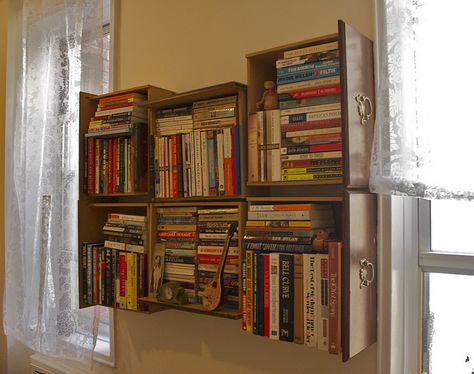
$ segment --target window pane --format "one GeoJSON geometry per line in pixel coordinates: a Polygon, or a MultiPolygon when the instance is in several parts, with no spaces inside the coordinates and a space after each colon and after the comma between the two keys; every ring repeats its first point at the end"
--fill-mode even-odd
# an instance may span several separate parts
{"type": "Polygon", "coordinates": [[[459,253],[470,253],[474,254],[474,243],[469,234],[474,234],[474,228],[472,224],[474,216],[474,202],[470,202],[446,200],[431,200],[431,241],[432,251],[437,251],[459,253]]]}
{"type": "Polygon", "coordinates": [[[425,287],[423,321],[423,370],[428,374],[444,374],[449,373],[470,374],[474,373],[474,320],[473,316],[474,304],[474,276],[448,274],[426,273],[425,278],[425,287]]]}

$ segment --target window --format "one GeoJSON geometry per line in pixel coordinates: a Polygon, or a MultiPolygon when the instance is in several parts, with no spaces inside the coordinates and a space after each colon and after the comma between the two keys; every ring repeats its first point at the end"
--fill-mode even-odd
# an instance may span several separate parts
{"type": "Polygon", "coordinates": [[[420,245],[419,262],[423,275],[423,292],[422,357],[422,370],[428,374],[435,374],[448,372],[469,374],[474,373],[474,344],[472,338],[474,334],[474,321],[471,314],[474,309],[474,275],[474,243],[470,238],[469,234],[472,230],[472,218],[474,214],[474,203],[459,201],[445,201],[435,200],[430,202],[420,201],[419,205],[420,227],[420,245]]]}

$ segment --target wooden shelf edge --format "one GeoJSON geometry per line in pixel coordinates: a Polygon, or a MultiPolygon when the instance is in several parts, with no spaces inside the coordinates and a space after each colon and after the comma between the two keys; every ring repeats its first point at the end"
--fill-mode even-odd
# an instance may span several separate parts
{"type": "Polygon", "coordinates": [[[89,206],[92,207],[102,207],[106,208],[111,207],[143,207],[145,208],[149,206],[149,203],[90,203],[89,206]]]}
{"type": "Polygon", "coordinates": [[[249,202],[276,202],[274,201],[283,202],[281,201],[288,202],[302,202],[306,201],[311,202],[343,202],[343,196],[333,196],[311,197],[303,197],[281,196],[272,196],[270,197],[248,197],[247,200],[249,202]]]}
{"type": "Polygon", "coordinates": [[[208,311],[203,309],[201,305],[195,304],[189,304],[181,305],[171,304],[164,302],[159,301],[152,297],[148,296],[148,297],[139,298],[138,300],[143,303],[147,305],[151,305],[188,312],[207,315],[215,317],[237,320],[241,318],[241,312],[239,311],[227,309],[219,309],[215,311],[208,311]]]}
{"type": "Polygon", "coordinates": [[[197,89],[179,93],[160,99],[147,101],[144,105],[145,107],[152,108],[159,106],[164,108],[167,104],[172,106],[174,102],[178,102],[182,101],[186,99],[190,102],[194,101],[192,96],[197,96],[208,93],[212,95],[214,91],[217,93],[221,90],[235,91],[236,94],[238,90],[246,89],[247,85],[236,81],[228,82],[207,87],[199,88],[197,89]]]}
{"type": "Polygon", "coordinates": [[[176,198],[154,198],[151,200],[155,203],[160,203],[177,202],[181,203],[186,202],[200,202],[233,201],[238,200],[242,201],[246,199],[247,198],[241,195],[237,196],[212,197],[198,197],[176,198]]]}
{"type": "Polygon", "coordinates": [[[96,304],[92,305],[81,303],[79,309],[84,309],[89,307],[100,306],[113,309],[118,311],[122,311],[135,313],[144,314],[152,314],[154,313],[163,311],[168,309],[168,308],[162,305],[150,305],[146,303],[143,304],[146,304],[149,310],[135,310],[119,308],[108,306],[96,304]]]}
{"type": "Polygon", "coordinates": [[[292,181],[270,182],[247,182],[247,187],[270,186],[297,186],[320,185],[342,185],[343,182],[342,179],[327,179],[329,180],[311,181],[292,181]]]}
{"type": "Polygon", "coordinates": [[[147,192],[135,192],[133,193],[111,193],[93,194],[87,193],[86,195],[90,197],[123,197],[142,196],[146,196],[150,194],[147,192]]]}
{"type": "Polygon", "coordinates": [[[152,88],[158,89],[164,93],[169,93],[170,95],[174,94],[174,92],[163,88],[151,85],[141,85],[143,86],[139,86],[111,92],[105,94],[97,95],[91,95],[92,100],[93,99],[97,99],[124,94],[134,92],[144,91],[149,89],[152,88]]]}

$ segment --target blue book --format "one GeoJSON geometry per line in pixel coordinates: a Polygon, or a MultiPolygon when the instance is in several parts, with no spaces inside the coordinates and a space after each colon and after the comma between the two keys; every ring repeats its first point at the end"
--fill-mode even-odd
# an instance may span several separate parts
{"type": "Polygon", "coordinates": [[[308,63],[300,65],[292,66],[285,67],[277,69],[277,77],[285,75],[293,74],[305,71],[318,69],[325,67],[332,67],[339,66],[339,59],[328,60],[324,61],[308,63]]]}
{"type": "Polygon", "coordinates": [[[328,77],[339,75],[339,65],[329,67],[323,67],[318,69],[314,69],[297,73],[280,76],[277,79],[277,84],[279,85],[299,82],[309,80],[328,77]]]}

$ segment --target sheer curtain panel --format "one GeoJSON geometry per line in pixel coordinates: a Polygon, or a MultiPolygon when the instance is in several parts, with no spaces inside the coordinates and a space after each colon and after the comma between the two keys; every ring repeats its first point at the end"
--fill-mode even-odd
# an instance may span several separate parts
{"type": "Polygon", "coordinates": [[[36,351],[47,355],[76,359],[91,357],[96,335],[96,320],[93,307],[83,311],[78,310],[77,235],[78,161],[79,90],[102,93],[102,0],[25,0],[17,3],[17,45],[8,51],[14,51],[16,63],[10,71],[15,81],[14,104],[7,121],[6,136],[5,225],[6,237],[6,278],[4,328],[6,334],[36,351]]]}
{"type": "Polygon", "coordinates": [[[377,22],[377,115],[371,175],[371,191],[380,193],[413,196],[432,199],[474,199],[474,174],[470,170],[474,157],[472,142],[474,138],[474,127],[471,113],[474,78],[472,71],[474,51],[467,36],[472,34],[472,18],[474,3],[463,0],[455,0],[448,2],[441,0],[377,0],[377,6],[380,10],[377,22]]]}

